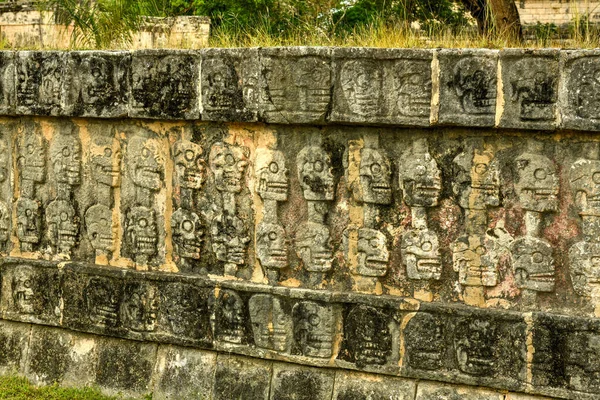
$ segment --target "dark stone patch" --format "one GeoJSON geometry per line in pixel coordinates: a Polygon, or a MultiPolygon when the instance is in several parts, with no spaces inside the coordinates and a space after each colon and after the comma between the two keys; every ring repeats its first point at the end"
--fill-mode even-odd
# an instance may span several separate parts
{"type": "Polygon", "coordinates": [[[416,386],[415,382],[396,378],[362,374],[353,372],[337,371],[335,379],[335,387],[333,396],[333,400],[413,400],[416,386]]]}
{"type": "Polygon", "coordinates": [[[51,329],[43,327],[35,327],[32,333],[28,358],[28,364],[26,368],[26,375],[34,382],[44,384],[48,384],[56,382],[61,382],[69,368],[71,360],[69,354],[72,349],[72,336],[64,331],[57,329],[51,329]]]}
{"type": "Polygon", "coordinates": [[[218,355],[213,392],[213,400],[267,400],[269,396],[269,389],[271,381],[272,365],[268,362],[241,357],[220,354],[218,355]]]}
{"type": "Polygon", "coordinates": [[[273,371],[273,379],[270,400],[299,400],[330,399],[333,392],[334,372],[330,370],[292,366],[288,364],[274,364],[273,371]]]}
{"type": "Polygon", "coordinates": [[[0,324],[0,370],[3,374],[19,372],[23,373],[24,369],[25,357],[28,351],[31,329],[31,325],[9,322],[3,320],[0,324]]]}
{"type": "Polygon", "coordinates": [[[66,66],[66,53],[54,51],[22,51],[16,53],[16,113],[27,115],[61,115],[63,106],[66,66]]]}
{"type": "Polygon", "coordinates": [[[232,290],[221,289],[216,298],[213,294],[210,299],[211,313],[211,323],[214,339],[222,342],[236,344],[247,344],[250,340],[251,325],[247,303],[247,298],[240,293],[232,290]]]}
{"type": "Polygon", "coordinates": [[[405,357],[405,364],[411,368],[425,370],[436,371],[447,367],[449,358],[448,333],[447,319],[444,315],[440,315],[422,312],[418,312],[409,321],[404,329],[405,357]]]}
{"type": "Polygon", "coordinates": [[[504,400],[504,394],[488,390],[469,387],[447,385],[436,383],[423,382],[418,384],[418,387],[415,400],[504,400]]]}

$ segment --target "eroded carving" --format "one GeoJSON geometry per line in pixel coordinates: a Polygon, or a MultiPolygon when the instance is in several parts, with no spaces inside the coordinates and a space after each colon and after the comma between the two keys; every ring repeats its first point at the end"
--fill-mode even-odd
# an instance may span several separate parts
{"type": "Polygon", "coordinates": [[[164,157],[162,154],[159,141],[153,138],[149,138],[142,136],[135,136],[129,139],[127,146],[126,160],[130,176],[136,188],[136,201],[142,205],[149,206],[153,201],[153,194],[161,189],[164,181],[164,157]]]}
{"type": "Polygon", "coordinates": [[[36,278],[34,269],[25,265],[21,265],[14,271],[11,285],[13,301],[18,312],[25,314],[32,314],[36,313],[35,306],[35,298],[36,294],[35,281],[36,278]]]}
{"type": "Polygon", "coordinates": [[[53,53],[36,53],[24,54],[18,59],[17,68],[17,102],[18,106],[29,113],[54,114],[60,112],[61,105],[63,80],[65,75],[63,55],[57,52],[53,53]]]}
{"type": "Polygon", "coordinates": [[[366,117],[380,114],[380,110],[383,100],[383,71],[376,61],[364,59],[365,60],[351,60],[343,63],[340,73],[342,91],[347,102],[349,110],[354,114],[366,117]]]}
{"type": "Polygon", "coordinates": [[[242,189],[244,175],[248,162],[248,150],[246,147],[230,145],[225,143],[216,143],[211,148],[209,159],[210,168],[214,176],[215,185],[218,191],[232,193],[239,193],[242,189]]]}
{"type": "Polygon", "coordinates": [[[150,258],[157,254],[158,232],[156,220],[156,215],[155,211],[147,207],[141,206],[135,206],[130,209],[126,216],[125,233],[125,240],[131,247],[136,262],[143,265],[147,264],[150,258]]]}
{"type": "Polygon", "coordinates": [[[168,324],[168,328],[172,334],[186,338],[211,340],[209,320],[210,318],[207,301],[207,294],[203,289],[189,284],[177,283],[173,283],[166,286],[164,290],[161,290],[161,311],[168,324]]]}
{"type": "Polygon", "coordinates": [[[92,172],[92,177],[96,183],[112,188],[120,186],[121,178],[121,163],[122,157],[120,141],[113,137],[108,137],[96,135],[92,137],[90,146],[90,168],[92,172]]]}
{"type": "Polygon", "coordinates": [[[79,219],[70,201],[61,199],[56,199],[47,206],[46,211],[47,237],[54,253],[60,254],[69,255],[74,247],[78,244],[79,223],[79,219]]]}
{"type": "Polygon", "coordinates": [[[196,190],[201,189],[206,179],[206,164],[203,158],[203,152],[202,147],[188,140],[179,140],[173,146],[173,151],[175,170],[175,180],[177,185],[181,188],[196,190]]]}
{"type": "Polygon", "coordinates": [[[463,111],[469,114],[478,115],[484,114],[487,115],[495,113],[496,99],[496,85],[497,81],[496,76],[496,63],[491,59],[479,57],[464,58],[457,62],[453,71],[453,79],[449,84],[454,90],[459,99],[463,111]]]}
{"type": "Polygon", "coordinates": [[[349,184],[354,200],[370,204],[379,204],[383,205],[391,203],[392,194],[391,185],[391,165],[389,160],[380,149],[365,147],[360,150],[359,179],[350,181],[349,184]]]}
{"type": "Polygon", "coordinates": [[[401,251],[403,260],[409,279],[424,280],[438,280],[441,278],[442,264],[438,238],[436,233],[426,228],[424,229],[415,229],[407,231],[402,235],[401,246],[401,251]]]}
{"type": "Polygon", "coordinates": [[[214,253],[219,261],[223,261],[229,264],[238,265],[244,264],[247,244],[250,240],[247,229],[243,221],[235,215],[231,215],[227,212],[216,216],[213,220],[211,226],[212,248],[214,253]]]}
{"type": "Polygon", "coordinates": [[[512,89],[512,94],[511,101],[518,104],[519,118],[524,121],[550,121],[554,120],[555,116],[557,96],[557,77],[553,75],[546,64],[533,59],[524,59],[516,62],[513,68],[512,80],[510,82],[512,89]]]}
{"type": "Polygon", "coordinates": [[[431,78],[430,62],[426,61],[406,60],[398,64],[394,71],[394,82],[396,89],[397,96],[396,104],[392,104],[391,108],[399,114],[408,117],[429,118],[431,103],[431,87],[432,83],[431,78]]]}
{"type": "Polygon", "coordinates": [[[87,236],[94,250],[107,253],[112,253],[116,247],[115,241],[118,233],[118,228],[117,221],[113,219],[112,210],[108,207],[102,204],[97,204],[89,207],[85,214],[85,223],[87,236]]]}
{"type": "Polygon", "coordinates": [[[41,221],[40,206],[38,201],[25,198],[18,199],[16,204],[17,214],[17,236],[20,242],[21,251],[32,251],[35,245],[36,245],[40,242],[41,234],[41,221]]]}
{"type": "Polygon", "coordinates": [[[305,199],[311,201],[331,201],[334,197],[334,178],[332,172],[331,157],[319,146],[307,146],[300,151],[297,157],[297,161],[298,179],[302,188],[305,199]]]}
{"type": "Polygon", "coordinates": [[[413,148],[403,154],[399,171],[400,184],[403,191],[404,201],[408,206],[427,207],[437,206],[442,187],[441,172],[436,161],[431,155],[428,148],[428,144],[426,139],[418,139],[413,142],[413,148]]]}
{"type": "Polygon", "coordinates": [[[248,305],[250,318],[254,336],[254,341],[257,346],[264,348],[282,352],[289,350],[292,338],[291,333],[291,325],[292,319],[284,310],[280,301],[277,297],[266,294],[256,294],[250,298],[248,305]]]}
{"type": "Polygon", "coordinates": [[[240,296],[235,292],[230,290],[221,290],[215,301],[214,308],[211,318],[211,322],[215,338],[221,341],[239,344],[245,342],[246,328],[246,323],[247,317],[244,303],[240,296]]]}
{"type": "Polygon", "coordinates": [[[423,312],[419,312],[410,319],[404,330],[404,341],[406,348],[406,354],[409,366],[413,368],[428,370],[438,370],[444,366],[447,344],[445,336],[447,328],[443,319],[435,315],[423,312]]]}
{"type": "Polygon", "coordinates": [[[119,313],[120,319],[123,326],[135,332],[153,332],[156,328],[159,305],[159,296],[156,287],[143,281],[142,283],[130,283],[126,285],[124,292],[124,296],[120,306],[119,313]]]}
{"type": "Polygon", "coordinates": [[[116,327],[119,322],[119,309],[121,298],[120,294],[114,284],[114,282],[109,279],[101,277],[92,277],[89,281],[84,289],[83,295],[85,300],[87,315],[91,322],[95,325],[101,327],[116,327]]]}
{"type": "Polygon", "coordinates": [[[279,224],[263,223],[262,221],[258,226],[256,233],[256,249],[257,257],[264,268],[271,269],[278,269],[285,268],[288,264],[288,246],[284,228],[279,224]]]}
{"type": "Polygon", "coordinates": [[[333,259],[333,247],[331,241],[329,228],[323,224],[308,221],[302,224],[298,229],[295,240],[295,246],[297,255],[301,258],[305,269],[310,272],[325,272],[331,270],[333,259]]]}
{"type": "Polygon", "coordinates": [[[392,351],[392,335],[389,326],[391,322],[387,316],[381,311],[373,307],[364,305],[357,305],[349,312],[345,322],[345,331],[348,349],[350,353],[352,361],[360,368],[369,365],[383,365],[387,363],[392,351]]]}
{"type": "Polygon", "coordinates": [[[494,349],[498,339],[498,333],[496,327],[488,321],[477,319],[462,319],[457,325],[454,332],[454,347],[457,363],[460,370],[466,374],[478,376],[490,376],[494,371],[496,364],[494,349]]]}
{"type": "Polygon", "coordinates": [[[597,361],[600,356],[600,333],[592,331],[576,331],[566,335],[564,354],[565,356],[565,374],[568,380],[568,385],[575,390],[591,392],[600,389],[600,367],[597,361]]]}
{"type": "Polygon", "coordinates": [[[263,200],[286,201],[288,196],[288,176],[289,172],[282,152],[276,150],[262,149],[258,149],[256,161],[256,190],[263,200]]]}
{"type": "Polygon", "coordinates": [[[180,208],[173,213],[171,220],[171,227],[174,249],[178,255],[182,260],[182,266],[187,267],[185,264],[192,260],[196,260],[200,259],[203,232],[202,225],[200,218],[197,214],[189,210],[180,208]]]}
{"type": "Polygon", "coordinates": [[[298,351],[305,356],[324,358],[328,358],[332,356],[334,339],[336,327],[336,321],[333,309],[331,305],[322,305],[318,303],[310,301],[302,301],[294,305],[292,310],[293,330],[294,341],[298,351]]]}
{"type": "Polygon", "coordinates": [[[584,58],[574,62],[572,66],[573,70],[570,79],[571,87],[578,86],[577,90],[569,91],[570,102],[574,110],[578,117],[583,118],[597,119],[600,118],[600,96],[598,95],[600,88],[600,71],[597,67],[594,59],[584,58]]]}

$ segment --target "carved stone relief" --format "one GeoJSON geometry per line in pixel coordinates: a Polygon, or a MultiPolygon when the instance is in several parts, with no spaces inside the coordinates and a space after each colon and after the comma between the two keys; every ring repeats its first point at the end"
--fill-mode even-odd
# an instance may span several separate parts
{"type": "Polygon", "coordinates": [[[26,314],[33,314],[36,312],[35,307],[36,295],[39,295],[39,293],[36,294],[35,270],[33,268],[26,266],[22,266],[16,270],[12,278],[12,292],[13,300],[17,310],[21,313],[26,314]]]}
{"type": "Polygon", "coordinates": [[[60,52],[22,52],[17,57],[16,89],[17,105],[17,110],[20,114],[37,115],[58,115],[62,107],[61,103],[62,99],[63,82],[65,75],[65,54],[60,52]]]}
{"type": "Polygon", "coordinates": [[[390,322],[389,318],[381,311],[373,307],[364,305],[356,305],[349,312],[345,320],[344,330],[347,342],[347,348],[351,359],[357,366],[362,368],[367,365],[383,365],[387,363],[392,351],[392,333],[389,326],[390,322]]]}
{"type": "Polygon", "coordinates": [[[283,308],[279,299],[274,296],[266,294],[256,294],[250,298],[248,305],[251,324],[253,331],[255,344],[260,347],[281,352],[289,351],[292,340],[291,331],[292,319],[283,308]]]}
{"type": "Polygon", "coordinates": [[[130,283],[125,286],[124,295],[123,299],[120,305],[119,313],[120,321],[124,327],[138,333],[151,332],[156,329],[160,299],[157,288],[146,282],[140,283],[130,283]]]}
{"type": "Polygon", "coordinates": [[[143,206],[135,206],[130,209],[126,216],[125,233],[125,240],[131,246],[136,262],[142,265],[147,265],[150,258],[156,255],[158,251],[157,245],[158,243],[158,232],[156,220],[156,214],[154,210],[143,206]]]}
{"type": "Polygon", "coordinates": [[[167,330],[172,334],[185,339],[198,340],[209,344],[212,337],[210,330],[210,315],[208,307],[208,292],[202,288],[189,284],[175,282],[164,286],[161,290],[160,303],[161,316],[164,320],[167,330]]]}
{"type": "Polygon", "coordinates": [[[491,375],[496,367],[494,348],[498,339],[498,333],[495,326],[487,321],[474,318],[466,318],[459,322],[455,328],[454,349],[458,367],[463,372],[470,375],[481,376],[487,376],[491,375]]]}
{"type": "Polygon", "coordinates": [[[84,289],[83,296],[85,300],[86,311],[91,323],[102,328],[106,327],[113,328],[118,326],[119,322],[119,309],[122,295],[116,288],[111,280],[101,277],[92,277],[89,281],[84,289]]]}
{"type": "Polygon", "coordinates": [[[79,238],[79,219],[72,204],[68,200],[56,199],[47,206],[46,211],[47,236],[52,249],[55,254],[60,254],[69,256],[73,248],[78,244],[79,238]]]}
{"type": "Polygon", "coordinates": [[[404,330],[404,341],[406,348],[406,355],[409,367],[425,370],[438,370],[444,367],[447,349],[446,333],[447,329],[446,322],[442,317],[433,314],[422,312],[413,316],[407,324],[404,330]]]}
{"type": "Polygon", "coordinates": [[[299,353],[305,356],[324,358],[328,358],[332,356],[336,327],[336,320],[332,305],[324,305],[310,301],[301,301],[294,305],[292,310],[293,328],[293,337],[296,348],[299,353]]]}
{"type": "Polygon", "coordinates": [[[214,302],[211,317],[211,323],[215,339],[225,342],[240,344],[246,342],[246,333],[247,313],[246,306],[241,298],[236,292],[229,290],[221,290],[214,302]]]}

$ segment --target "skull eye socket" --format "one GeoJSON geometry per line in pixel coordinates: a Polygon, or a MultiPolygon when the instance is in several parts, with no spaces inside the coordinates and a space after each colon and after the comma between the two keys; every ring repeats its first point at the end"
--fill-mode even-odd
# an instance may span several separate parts
{"type": "Polygon", "coordinates": [[[371,172],[371,173],[376,175],[381,173],[382,172],[382,168],[380,164],[378,163],[373,163],[370,168],[371,172]]]}
{"type": "Polygon", "coordinates": [[[148,224],[148,220],[145,218],[140,218],[138,222],[138,225],[143,228],[147,226],[148,224]]]}
{"type": "Polygon", "coordinates": [[[485,174],[488,170],[488,165],[487,165],[483,163],[478,163],[477,165],[476,163],[475,169],[474,169],[477,174],[481,175],[485,174]]]}
{"type": "Polygon", "coordinates": [[[32,284],[31,286],[31,280],[29,279],[24,279],[22,283],[24,288],[28,288],[27,289],[31,288],[32,284]]]}
{"type": "Polygon", "coordinates": [[[185,220],[184,222],[183,220],[182,226],[183,230],[187,232],[191,232],[193,230],[193,226],[194,226],[193,222],[189,220],[185,220]]]}
{"type": "Polygon", "coordinates": [[[376,248],[379,247],[379,242],[378,240],[374,238],[369,241],[369,243],[372,248],[376,248]]]}
{"type": "Polygon", "coordinates": [[[275,231],[271,231],[270,233],[269,231],[268,238],[272,241],[276,240],[278,236],[276,232],[275,231]]]}
{"type": "Polygon", "coordinates": [[[592,175],[592,179],[594,183],[599,184],[600,184],[600,172],[596,172],[592,175]]]}
{"type": "Polygon", "coordinates": [[[31,217],[32,215],[32,210],[28,209],[25,211],[25,215],[28,217],[31,217]]]}
{"type": "Polygon", "coordinates": [[[70,148],[66,147],[62,149],[62,155],[65,157],[69,157],[71,154],[70,148]]]}
{"type": "Polygon", "coordinates": [[[27,147],[27,153],[29,154],[33,154],[35,149],[34,150],[34,146],[32,144],[28,144],[27,147]]]}
{"type": "Polygon", "coordinates": [[[150,150],[148,148],[144,147],[142,150],[142,155],[144,158],[148,158],[150,155],[150,150]]]}
{"type": "Polygon", "coordinates": [[[486,253],[486,248],[483,246],[479,246],[475,249],[475,253],[479,255],[482,255],[486,253]]]}
{"type": "Polygon", "coordinates": [[[595,266],[596,266],[600,265],[600,257],[598,256],[593,256],[591,259],[592,264],[595,266]]]}
{"type": "Polygon", "coordinates": [[[63,221],[67,221],[68,219],[68,214],[65,212],[61,212],[60,216],[60,220],[63,221]]]}
{"type": "Polygon", "coordinates": [[[544,180],[547,176],[547,172],[543,168],[539,168],[534,171],[534,177],[538,180],[544,180]]]}
{"type": "Polygon", "coordinates": [[[544,258],[542,254],[543,253],[538,252],[534,252],[532,255],[532,261],[537,264],[543,262],[544,258]]]}
{"type": "Polygon", "coordinates": [[[227,165],[231,166],[235,164],[235,159],[233,155],[231,154],[227,154],[225,158],[225,161],[227,165]]]}
{"type": "Polygon", "coordinates": [[[426,174],[427,170],[425,166],[423,165],[418,165],[415,169],[415,174],[418,176],[422,176],[426,174]]]}
{"type": "Polygon", "coordinates": [[[269,165],[269,170],[270,172],[275,174],[279,171],[279,167],[277,163],[275,162],[271,162],[269,165]]]}
{"type": "Polygon", "coordinates": [[[427,241],[427,242],[422,243],[421,248],[424,251],[431,251],[433,247],[432,243],[427,241]]]}
{"type": "Polygon", "coordinates": [[[194,159],[195,153],[191,150],[186,150],[184,156],[187,161],[190,162],[194,159]]]}
{"type": "Polygon", "coordinates": [[[313,165],[314,170],[318,172],[322,172],[324,168],[323,162],[321,161],[315,161],[313,165]]]}
{"type": "Polygon", "coordinates": [[[107,147],[104,149],[104,153],[105,157],[111,157],[112,155],[112,149],[107,147]]]}
{"type": "Polygon", "coordinates": [[[308,319],[309,324],[313,326],[315,326],[319,325],[320,321],[320,317],[316,314],[311,314],[308,319]]]}

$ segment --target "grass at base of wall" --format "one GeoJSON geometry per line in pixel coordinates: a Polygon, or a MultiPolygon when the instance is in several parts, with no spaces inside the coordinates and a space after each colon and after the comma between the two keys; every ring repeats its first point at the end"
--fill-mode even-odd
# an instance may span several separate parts
{"type": "MultiPolygon", "coordinates": [[[[26,378],[14,376],[5,376],[0,378],[0,399],[21,400],[118,400],[126,399],[123,397],[111,397],[103,395],[97,388],[86,388],[80,389],[60,387],[56,385],[37,387],[31,384],[26,378]]],[[[151,397],[144,397],[145,400],[151,399],[151,397]]]]}

